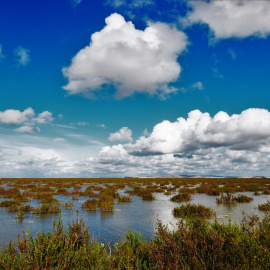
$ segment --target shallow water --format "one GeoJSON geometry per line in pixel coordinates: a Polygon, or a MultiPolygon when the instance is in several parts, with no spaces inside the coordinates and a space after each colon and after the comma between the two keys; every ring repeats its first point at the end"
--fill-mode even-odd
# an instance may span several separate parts
{"type": "MultiPolygon", "coordinates": [[[[117,204],[114,205],[114,212],[93,212],[87,211],[81,208],[82,203],[88,199],[87,197],[80,197],[79,200],[72,200],[72,196],[55,195],[54,197],[58,199],[62,202],[72,201],[74,205],[72,209],[62,208],[61,216],[64,226],[76,219],[76,210],[80,210],[78,216],[84,220],[92,236],[97,238],[102,242],[116,243],[117,239],[121,240],[130,229],[135,232],[142,233],[148,241],[154,237],[156,230],[157,219],[161,220],[163,224],[167,224],[171,230],[175,227],[179,219],[174,217],[172,213],[173,208],[186,203],[171,202],[169,199],[174,195],[168,196],[161,193],[154,193],[156,200],[152,201],[143,201],[139,196],[133,196],[133,202],[117,204]]],[[[22,233],[22,230],[29,231],[34,236],[39,230],[52,231],[53,220],[57,220],[61,214],[56,214],[36,215],[26,212],[24,220],[20,222],[16,221],[16,212],[9,212],[4,208],[0,208],[1,221],[0,230],[0,247],[5,247],[9,241],[17,241],[17,235],[22,233]],[[33,221],[33,224],[28,223],[33,221]]],[[[217,204],[216,201],[217,196],[211,196],[203,194],[193,194],[190,203],[195,204],[202,204],[217,211],[217,216],[226,215],[230,213],[229,217],[217,219],[221,222],[227,223],[228,221],[239,223],[242,219],[242,210],[249,214],[255,214],[262,217],[264,212],[258,210],[258,204],[264,203],[270,199],[270,195],[266,195],[254,196],[252,192],[244,192],[243,194],[253,198],[254,200],[248,203],[241,203],[230,205],[217,204]]],[[[26,203],[35,206],[39,204],[39,200],[33,200],[26,203]]],[[[123,189],[118,192],[124,194],[123,189]]],[[[0,201],[6,200],[1,198],[0,201]]]]}

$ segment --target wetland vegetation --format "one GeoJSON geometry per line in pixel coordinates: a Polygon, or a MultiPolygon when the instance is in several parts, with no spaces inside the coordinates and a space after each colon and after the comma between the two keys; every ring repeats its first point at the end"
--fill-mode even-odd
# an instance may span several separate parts
{"type": "MultiPolygon", "coordinates": [[[[168,203],[167,209],[178,223],[174,229],[168,227],[165,219],[156,224],[156,234],[147,240],[140,234],[130,232],[116,243],[112,244],[106,241],[102,244],[99,239],[92,237],[83,220],[77,219],[65,229],[60,219],[54,225],[53,230],[34,235],[23,233],[23,239],[18,241],[17,245],[9,243],[0,257],[0,269],[237,269],[259,269],[269,269],[270,261],[270,252],[269,248],[270,236],[270,219],[268,215],[270,208],[268,198],[270,191],[270,179],[262,178],[124,178],[68,179],[56,178],[52,179],[0,179],[0,207],[9,215],[13,215],[19,223],[23,224],[24,220],[33,216],[37,219],[66,211],[70,213],[81,211],[92,213],[100,213],[100,218],[107,218],[108,214],[114,216],[120,209],[128,209],[130,216],[136,212],[136,206],[140,202],[141,212],[146,206],[151,212],[151,204],[168,203]],[[242,221],[237,223],[227,222],[223,218],[230,215],[219,215],[220,207],[228,207],[232,209],[251,204],[253,200],[262,202],[256,205],[256,213],[262,213],[259,217],[249,212],[242,221]],[[209,206],[197,201],[196,198],[203,198],[212,202],[209,206]],[[70,251],[65,259],[64,255],[66,251],[70,251]],[[251,268],[244,268],[247,264],[251,268]],[[125,205],[135,205],[130,207],[125,205]]],[[[138,224],[146,224],[138,220],[138,224]]]]}

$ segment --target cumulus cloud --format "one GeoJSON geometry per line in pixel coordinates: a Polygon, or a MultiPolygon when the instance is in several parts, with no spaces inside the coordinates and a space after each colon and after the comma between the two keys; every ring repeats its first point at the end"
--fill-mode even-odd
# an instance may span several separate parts
{"type": "Polygon", "coordinates": [[[130,142],[132,142],[133,138],[132,140],[132,131],[126,127],[122,127],[119,131],[115,133],[111,133],[109,137],[109,140],[112,141],[130,142]]]}
{"type": "Polygon", "coordinates": [[[13,126],[24,125],[14,130],[17,132],[32,133],[36,132],[40,132],[40,128],[38,127],[34,127],[34,125],[39,124],[44,124],[49,123],[53,120],[52,113],[48,111],[45,111],[37,115],[37,116],[32,108],[28,108],[23,111],[22,111],[11,109],[3,111],[0,111],[0,124],[13,126]]]}
{"type": "Polygon", "coordinates": [[[28,121],[33,118],[35,114],[33,109],[32,108],[28,108],[22,112],[18,110],[11,109],[1,112],[0,110],[0,124],[11,125],[19,125],[28,121]]]}
{"type": "Polygon", "coordinates": [[[270,32],[270,1],[237,0],[233,1],[219,0],[221,1],[191,1],[192,11],[188,14],[187,19],[190,24],[197,23],[207,24],[217,39],[232,38],[230,37],[241,38],[245,38],[249,36],[266,37],[270,32]]]}
{"type": "Polygon", "coordinates": [[[22,66],[26,66],[30,61],[30,51],[31,50],[27,49],[24,48],[20,46],[18,47],[14,50],[14,54],[16,59],[17,64],[22,66]]]}
{"type": "Polygon", "coordinates": [[[45,111],[37,115],[37,117],[33,119],[36,123],[41,124],[45,124],[50,122],[53,121],[52,113],[48,111],[45,111]]]}
{"type": "Polygon", "coordinates": [[[205,148],[228,147],[232,149],[244,150],[252,148],[257,150],[270,136],[270,112],[264,109],[250,109],[243,111],[240,115],[235,114],[230,116],[226,113],[221,111],[212,117],[207,113],[203,113],[198,110],[190,112],[187,119],[179,117],[176,122],[164,121],[156,125],[149,137],[141,137],[133,146],[134,148],[138,148],[140,154],[160,153],[162,154],[187,152],[205,148]]]}
{"type": "Polygon", "coordinates": [[[41,131],[39,127],[27,126],[22,126],[14,130],[17,132],[26,133],[32,133],[39,132],[41,131]]]}
{"type": "Polygon", "coordinates": [[[63,74],[68,80],[68,84],[63,87],[70,94],[81,94],[87,97],[93,98],[102,90],[104,85],[113,85],[117,90],[115,96],[121,98],[132,95],[136,92],[151,94],[167,95],[178,90],[168,85],[172,82],[176,81],[180,74],[181,68],[176,58],[184,51],[187,45],[187,38],[184,33],[164,23],[148,23],[148,27],[144,31],[136,29],[132,22],[126,22],[124,18],[119,14],[115,13],[106,18],[106,26],[99,32],[94,33],[91,37],[91,41],[90,45],[79,51],[72,61],[71,66],[62,69],[63,74]]]}

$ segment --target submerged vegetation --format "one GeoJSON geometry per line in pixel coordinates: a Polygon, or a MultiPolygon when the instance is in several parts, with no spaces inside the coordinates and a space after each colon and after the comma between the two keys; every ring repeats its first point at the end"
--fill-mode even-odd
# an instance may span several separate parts
{"type": "Polygon", "coordinates": [[[255,216],[245,216],[240,225],[232,224],[220,224],[216,221],[210,223],[202,219],[195,218],[180,222],[175,230],[171,231],[159,221],[156,235],[150,242],[146,241],[142,235],[130,231],[124,238],[112,247],[108,244],[104,245],[91,236],[83,221],[78,219],[64,229],[61,219],[54,221],[52,233],[39,232],[35,238],[30,234],[23,233],[22,239],[18,238],[18,250],[15,243],[9,243],[3,252],[0,252],[0,269],[23,269],[27,270],[38,269],[56,269],[60,270],[75,269],[174,269],[270,269],[270,251],[269,247],[270,237],[270,218],[267,214],[262,220],[255,216]]]}

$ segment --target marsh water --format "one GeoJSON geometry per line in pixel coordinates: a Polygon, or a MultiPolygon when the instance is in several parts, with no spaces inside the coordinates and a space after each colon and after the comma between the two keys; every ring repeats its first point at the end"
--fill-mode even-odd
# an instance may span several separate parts
{"type": "MultiPolygon", "coordinates": [[[[90,233],[92,237],[97,237],[100,242],[115,243],[118,239],[121,240],[130,229],[134,232],[141,233],[148,241],[154,237],[156,230],[158,219],[172,229],[176,226],[179,219],[174,217],[172,213],[173,208],[186,203],[171,202],[170,199],[174,194],[169,196],[162,193],[153,193],[156,199],[152,201],[143,201],[139,196],[133,196],[133,202],[125,203],[115,203],[113,212],[101,212],[98,210],[95,212],[87,211],[81,208],[82,203],[90,198],[81,196],[78,200],[72,200],[72,196],[55,195],[54,197],[58,199],[62,202],[73,201],[73,208],[69,209],[62,207],[62,214],[54,214],[37,215],[30,213],[25,213],[25,217],[20,223],[17,219],[16,212],[8,212],[6,208],[0,208],[0,247],[5,247],[9,241],[17,241],[17,235],[22,234],[22,230],[29,232],[34,236],[39,230],[52,231],[53,220],[58,220],[60,215],[63,222],[64,226],[76,219],[76,210],[79,210],[78,217],[83,219],[89,229],[90,233]]],[[[265,195],[255,196],[253,192],[243,192],[242,194],[253,198],[254,200],[248,203],[240,203],[229,205],[217,204],[216,201],[217,196],[211,196],[204,194],[193,194],[190,203],[195,204],[201,204],[211,208],[217,212],[218,221],[226,223],[231,222],[239,223],[243,217],[242,212],[244,211],[249,215],[254,214],[260,217],[264,215],[263,211],[258,210],[258,204],[264,203],[270,200],[270,195],[265,195]],[[228,218],[223,216],[228,214],[228,218]]],[[[35,207],[40,204],[38,200],[34,199],[24,204],[29,204],[35,207]]],[[[120,194],[127,195],[124,190],[118,190],[120,194]]],[[[0,198],[0,202],[6,199],[0,198]]]]}

